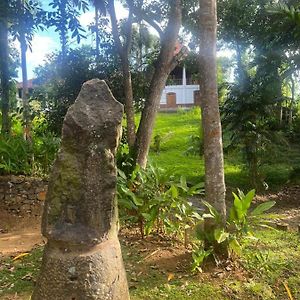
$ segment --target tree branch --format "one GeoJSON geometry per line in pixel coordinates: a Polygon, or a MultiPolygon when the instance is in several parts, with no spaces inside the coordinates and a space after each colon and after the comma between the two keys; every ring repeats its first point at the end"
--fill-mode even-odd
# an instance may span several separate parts
{"type": "Polygon", "coordinates": [[[118,24],[116,16],[115,6],[114,4],[114,0],[109,0],[108,3],[108,9],[110,16],[112,29],[112,33],[117,50],[118,51],[120,56],[123,56],[123,48],[119,35],[118,24]]]}
{"type": "Polygon", "coordinates": [[[133,13],[131,8],[129,6],[129,14],[128,19],[126,25],[126,42],[124,46],[124,50],[128,56],[130,52],[132,40],[133,28],[132,29],[133,21],[133,13]]]}
{"type": "Polygon", "coordinates": [[[142,19],[156,30],[162,40],[163,34],[163,31],[157,22],[150,16],[144,11],[142,9],[135,6],[132,0],[128,0],[126,1],[129,8],[131,8],[132,12],[141,19],[142,19]]]}
{"type": "Polygon", "coordinates": [[[164,31],[163,37],[161,43],[162,46],[161,51],[161,57],[165,59],[164,60],[168,62],[168,67],[171,68],[174,63],[174,52],[177,40],[178,40],[178,35],[182,22],[182,13],[181,0],[175,0],[173,5],[171,6],[171,10],[168,23],[164,31]]]}

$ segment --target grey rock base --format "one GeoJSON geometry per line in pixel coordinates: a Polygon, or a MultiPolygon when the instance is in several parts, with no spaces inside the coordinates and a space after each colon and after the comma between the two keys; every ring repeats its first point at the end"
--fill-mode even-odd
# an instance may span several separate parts
{"type": "Polygon", "coordinates": [[[31,300],[125,300],[129,299],[127,282],[122,259],[120,245],[118,239],[110,239],[88,250],[86,249],[59,249],[58,244],[54,245],[48,244],[45,249],[41,275],[37,286],[31,300]]]}

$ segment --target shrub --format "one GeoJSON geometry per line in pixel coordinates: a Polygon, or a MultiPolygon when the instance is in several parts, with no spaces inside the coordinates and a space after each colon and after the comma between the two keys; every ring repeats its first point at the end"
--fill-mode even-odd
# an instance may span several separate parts
{"type": "Polygon", "coordinates": [[[203,138],[202,134],[198,135],[190,135],[188,139],[188,145],[189,145],[188,149],[183,153],[188,156],[191,155],[197,155],[201,157],[204,153],[204,149],[203,138]]]}
{"type": "Polygon", "coordinates": [[[196,228],[196,236],[200,244],[195,245],[193,256],[193,272],[199,269],[205,258],[212,255],[218,264],[219,260],[219,250],[227,249],[228,253],[225,257],[229,257],[233,254],[239,255],[242,250],[240,243],[243,237],[248,236],[252,236],[251,227],[256,226],[268,226],[269,217],[264,213],[276,204],[274,201],[265,202],[259,205],[250,212],[250,207],[255,195],[255,190],[252,190],[245,195],[241,190],[238,194],[233,193],[234,199],[233,204],[229,212],[229,213],[225,226],[220,215],[214,207],[208,203],[204,201],[203,202],[209,212],[204,214],[203,213],[201,221],[196,228]],[[214,226],[205,227],[203,223],[209,219],[214,226]]]}
{"type": "Polygon", "coordinates": [[[178,182],[164,170],[150,165],[144,170],[137,166],[131,174],[127,176],[123,171],[119,170],[118,185],[118,195],[121,219],[130,224],[139,226],[142,238],[146,235],[150,234],[155,228],[159,233],[178,235],[183,235],[186,229],[195,224],[200,217],[193,205],[188,201],[188,197],[201,193],[203,184],[200,184],[189,188],[183,176],[178,182]]]}
{"type": "Polygon", "coordinates": [[[24,140],[22,136],[0,136],[0,172],[2,175],[11,174],[37,175],[42,176],[47,175],[49,172],[56,155],[59,145],[60,139],[51,134],[44,134],[41,136],[33,136],[31,141],[24,140]]]}
{"type": "Polygon", "coordinates": [[[25,141],[21,136],[12,137],[8,136],[0,136],[0,171],[2,175],[9,174],[23,174],[27,175],[31,173],[31,167],[32,155],[31,148],[29,142],[25,141]]]}
{"type": "Polygon", "coordinates": [[[169,132],[166,134],[158,134],[154,136],[153,146],[152,144],[151,149],[151,150],[155,152],[155,153],[159,153],[161,151],[162,147],[163,143],[164,144],[172,137],[173,133],[174,132],[169,132]]]}
{"type": "Polygon", "coordinates": [[[57,152],[59,148],[60,143],[60,139],[51,133],[43,134],[37,138],[37,136],[33,139],[32,144],[33,161],[32,162],[32,173],[40,175],[48,175],[51,169],[53,163],[56,157],[57,152]]]}

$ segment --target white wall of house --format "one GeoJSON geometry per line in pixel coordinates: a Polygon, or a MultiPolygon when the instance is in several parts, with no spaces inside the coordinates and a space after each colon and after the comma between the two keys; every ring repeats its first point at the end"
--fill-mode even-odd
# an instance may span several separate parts
{"type": "Polygon", "coordinates": [[[166,86],[163,92],[161,99],[160,104],[166,104],[166,95],[171,92],[176,94],[176,104],[182,105],[187,104],[193,104],[194,102],[194,91],[200,90],[199,89],[199,85],[174,85],[170,86],[166,86]]]}
{"type": "Polygon", "coordinates": [[[186,74],[186,70],[184,66],[183,70],[182,79],[182,85],[173,85],[165,86],[161,99],[160,104],[166,104],[166,97],[168,93],[175,93],[176,95],[176,104],[181,105],[190,104],[194,104],[194,91],[200,90],[199,89],[199,85],[187,85],[186,74]]]}

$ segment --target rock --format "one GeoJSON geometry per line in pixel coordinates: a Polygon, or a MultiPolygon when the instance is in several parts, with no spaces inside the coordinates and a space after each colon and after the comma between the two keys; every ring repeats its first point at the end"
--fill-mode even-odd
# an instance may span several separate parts
{"type": "Polygon", "coordinates": [[[29,204],[25,204],[22,206],[22,210],[28,212],[26,211],[31,211],[31,205],[29,204]]]}
{"type": "Polygon", "coordinates": [[[45,187],[44,186],[40,186],[35,189],[35,193],[37,194],[41,192],[44,192],[45,191],[45,187]]]}
{"type": "Polygon", "coordinates": [[[5,194],[5,198],[4,196],[5,201],[9,201],[13,198],[12,197],[10,194],[5,194]]]}
{"type": "Polygon", "coordinates": [[[40,275],[32,297],[33,300],[63,300],[67,299],[82,300],[129,300],[128,286],[118,238],[116,192],[116,174],[115,155],[120,136],[123,111],[122,105],[115,100],[104,81],[92,80],[84,84],[76,101],[69,109],[65,118],[63,126],[61,147],[56,160],[50,177],[42,221],[42,232],[48,241],[46,246],[40,275]]]}
{"type": "Polygon", "coordinates": [[[19,184],[25,181],[25,176],[21,175],[20,176],[16,176],[12,175],[10,179],[10,182],[15,184],[19,184]]]}
{"type": "Polygon", "coordinates": [[[38,193],[37,198],[39,201],[45,201],[46,197],[46,192],[44,191],[42,191],[38,193]]]}

